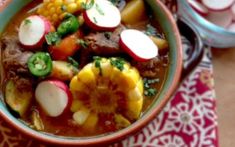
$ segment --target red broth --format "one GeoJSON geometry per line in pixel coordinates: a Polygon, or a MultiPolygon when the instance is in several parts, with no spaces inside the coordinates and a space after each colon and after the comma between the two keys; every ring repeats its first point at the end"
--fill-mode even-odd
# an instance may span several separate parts
{"type": "MultiPolygon", "coordinates": [[[[41,107],[35,99],[34,95],[35,89],[40,82],[45,79],[36,77],[35,77],[26,71],[23,71],[27,73],[23,75],[20,71],[16,71],[15,68],[20,68],[18,64],[5,64],[4,61],[9,62],[15,58],[9,57],[8,54],[4,54],[7,45],[11,44],[15,44],[20,47],[21,53],[29,52],[23,47],[19,44],[18,37],[18,29],[21,22],[27,17],[36,13],[35,11],[31,12],[31,10],[39,5],[42,2],[38,0],[35,0],[29,4],[25,7],[18,13],[15,16],[9,23],[6,28],[1,37],[1,42],[2,55],[4,71],[5,75],[4,74],[3,91],[7,90],[5,89],[6,85],[9,80],[13,80],[15,86],[18,91],[23,92],[25,91],[32,91],[33,98],[30,100],[29,105],[27,109],[24,114],[20,115],[16,112],[12,111],[11,106],[6,102],[9,106],[9,110],[17,117],[27,124],[30,127],[37,130],[50,133],[57,135],[68,136],[90,136],[113,132],[123,128],[118,128],[114,120],[114,113],[124,113],[125,109],[117,108],[114,112],[105,114],[101,113],[97,114],[98,118],[97,122],[96,127],[92,128],[88,128],[77,124],[73,119],[73,114],[70,110],[57,117],[50,117],[41,107]],[[26,87],[20,87],[22,80],[30,81],[31,86],[28,90],[26,83],[26,87]],[[9,36],[15,38],[17,39],[9,39],[9,36]],[[18,84],[15,82],[19,82],[18,84]]],[[[168,69],[168,64],[169,59],[168,52],[168,47],[165,47],[159,51],[159,56],[146,62],[140,62],[133,59],[126,53],[121,52],[120,54],[108,55],[104,55],[105,58],[119,56],[123,58],[138,70],[144,82],[145,92],[144,90],[143,97],[144,101],[140,116],[141,117],[155,99],[157,99],[160,90],[164,83],[166,74],[168,69]],[[154,95],[148,95],[149,89],[154,89],[154,95]]],[[[156,33],[158,38],[165,40],[164,35],[156,22],[150,18],[146,17],[141,22],[129,25],[124,25],[124,27],[137,29],[142,31],[146,31],[147,26],[151,25],[148,31],[155,29],[156,33]]],[[[80,64],[79,71],[87,64],[91,62],[90,55],[94,56],[101,55],[93,52],[86,53],[88,54],[83,54],[82,49],[73,54],[74,59],[81,63],[80,64]],[[86,56],[81,57],[81,54],[86,56]]],[[[90,33],[98,33],[85,25],[80,28],[83,33],[84,37],[90,33]]],[[[120,107],[126,103],[125,100],[120,102],[120,107]]],[[[127,120],[131,123],[135,122],[138,118],[137,119],[127,120]]],[[[69,81],[65,81],[64,83],[69,86],[69,81]]],[[[112,97],[107,96],[109,101],[111,101],[112,97]]],[[[45,51],[48,46],[44,46],[46,47],[41,50],[45,51]]],[[[125,6],[125,0],[121,7],[125,6]]],[[[102,101],[102,105],[106,105],[104,101],[102,101]]],[[[150,15],[150,12],[146,12],[146,14],[150,15]]],[[[32,52],[38,52],[36,49],[32,52]]],[[[106,103],[110,104],[109,102],[106,103]]]]}

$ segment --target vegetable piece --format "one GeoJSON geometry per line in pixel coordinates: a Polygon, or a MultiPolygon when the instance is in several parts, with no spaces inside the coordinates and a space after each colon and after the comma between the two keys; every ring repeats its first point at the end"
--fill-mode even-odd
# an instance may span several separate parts
{"type": "Polygon", "coordinates": [[[49,47],[49,51],[51,55],[54,60],[67,60],[68,58],[69,57],[73,55],[80,47],[80,46],[77,42],[77,37],[76,33],[71,35],[70,35],[66,37],[58,43],[55,45],[49,47]]]}
{"type": "Polygon", "coordinates": [[[28,91],[19,91],[15,86],[14,82],[10,80],[10,81],[7,82],[5,90],[5,99],[7,104],[12,110],[18,114],[20,115],[18,116],[23,116],[27,110],[31,102],[33,96],[32,91],[26,90],[28,91]]]}
{"type": "Polygon", "coordinates": [[[122,49],[123,49],[131,56],[136,60],[139,61],[146,61],[151,59],[157,56],[158,54],[158,48],[154,43],[147,35],[140,31],[132,29],[126,29],[128,30],[124,30],[120,35],[120,45],[122,49]]]}
{"type": "Polygon", "coordinates": [[[103,31],[107,30],[105,31],[113,30],[120,24],[121,18],[120,12],[110,1],[106,0],[96,0],[94,4],[91,8],[84,11],[83,16],[86,24],[90,27],[96,30],[103,31]]]}
{"type": "Polygon", "coordinates": [[[73,76],[77,74],[78,70],[77,68],[70,63],[63,61],[53,61],[52,64],[53,66],[52,71],[50,75],[50,77],[58,79],[63,81],[70,80],[71,80],[73,76]]]}
{"type": "Polygon", "coordinates": [[[47,81],[43,81],[38,84],[35,91],[35,95],[36,99],[39,104],[45,111],[49,116],[53,117],[57,117],[61,115],[69,109],[71,105],[72,100],[72,96],[70,91],[66,84],[61,81],[57,80],[45,80],[47,81]]]}
{"type": "Polygon", "coordinates": [[[36,130],[41,131],[45,130],[44,129],[44,126],[43,121],[42,121],[38,111],[37,110],[33,110],[32,113],[31,118],[32,116],[31,120],[32,119],[33,126],[36,130]]]}
{"type": "Polygon", "coordinates": [[[73,15],[71,14],[67,14],[65,18],[62,23],[58,26],[57,31],[59,35],[64,36],[70,33],[73,33],[77,31],[79,27],[79,23],[77,18],[73,15]]]}
{"type": "MultiPolygon", "coordinates": [[[[142,109],[143,103],[143,83],[138,71],[127,62],[126,61],[121,63],[121,66],[119,66],[120,60],[119,58],[112,58],[108,59],[99,57],[96,57],[94,61],[88,64],[80,70],[78,74],[71,79],[70,85],[70,89],[73,95],[73,106],[71,109],[74,113],[79,111],[79,115],[81,115],[80,109],[84,107],[89,110],[90,114],[88,115],[97,114],[100,119],[100,114],[109,115],[107,114],[115,113],[119,112],[123,112],[122,116],[125,116],[127,120],[134,120],[139,118],[142,109]],[[112,64],[111,60],[116,62],[112,64]],[[122,70],[118,69],[123,66],[122,70]],[[124,103],[126,105],[121,105],[124,103]]],[[[86,125],[85,119],[90,117],[84,115],[83,119],[84,125],[86,125]]]]}
{"type": "Polygon", "coordinates": [[[82,3],[86,2],[88,0],[45,0],[47,1],[43,1],[42,6],[38,8],[37,13],[47,18],[54,24],[58,24],[61,20],[63,20],[66,15],[66,14],[70,13],[72,14],[76,12],[80,11],[84,8],[82,8],[82,3]]]}
{"type": "Polygon", "coordinates": [[[116,126],[118,129],[122,129],[129,126],[131,124],[130,121],[123,116],[119,114],[116,114],[114,117],[116,125],[116,126]]]}
{"type": "Polygon", "coordinates": [[[38,48],[42,47],[42,46],[45,41],[45,35],[49,33],[51,30],[51,26],[50,22],[45,19],[45,18],[41,16],[34,15],[28,17],[21,22],[19,29],[19,35],[18,33],[20,43],[27,48],[31,49],[38,48]]]}
{"type": "Polygon", "coordinates": [[[151,39],[155,44],[158,48],[159,55],[160,54],[166,54],[168,50],[168,42],[164,39],[158,37],[150,36],[151,39]]]}
{"type": "Polygon", "coordinates": [[[212,10],[218,11],[227,9],[228,8],[234,3],[234,0],[221,0],[223,1],[215,0],[202,0],[202,3],[208,8],[212,10]]]}
{"type": "Polygon", "coordinates": [[[86,121],[90,114],[90,111],[88,109],[84,108],[80,109],[82,110],[79,110],[73,114],[73,118],[77,124],[82,125],[83,125],[85,121],[86,121]]]}
{"type": "Polygon", "coordinates": [[[130,24],[129,25],[137,23],[141,21],[142,21],[147,18],[146,13],[144,2],[143,0],[133,0],[129,1],[121,13],[121,21],[126,24],[130,24]]]}
{"type": "Polygon", "coordinates": [[[46,36],[45,34],[46,41],[48,45],[53,45],[58,44],[61,40],[61,36],[56,32],[52,32],[48,33],[46,36]]]}
{"type": "Polygon", "coordinates": [[[45,52],[38,52],[34,54],[28,59],[27,65],[28,64],[29,71],[35,76],[42,77],[42,76],[46,76],[51,73],[52,67],[52,62],[51,58],[49,54],[45,52]]]}
{"type": "Polygon", "coordinates": [[[193,0],[188,0],[188,2],[193,9],[200,14],[204,16],[208,14],[209,12],[209,10],[203,5],[197,1],[193,0]]]}

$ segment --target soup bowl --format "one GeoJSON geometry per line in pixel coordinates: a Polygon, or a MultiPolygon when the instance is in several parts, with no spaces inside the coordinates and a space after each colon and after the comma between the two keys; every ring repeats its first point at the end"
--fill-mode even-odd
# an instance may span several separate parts
{"type": "MultiPolygon", "coordinates": [[[[169,44],[169,53],[170,59],[169,68],[165,80],[164,84],[158,94],[157,97],[139,119],[128,127],[118,131],[110,133],[95,136],[87,137],[69,137],[59,136],[47,133],[35,131],[24,124],[12,115],[7,108],[4,102],[4,96],[1,92],[0,99],[0,114],[2,118],[6,121],[12,126],[21,132],[31,137],[39,140],[44,142],[57,144],[64,145],[80,145],[84,146],[87,145],[92,146],[100,144],[105,144],[115,142],[124,138],[139,131],[158,115],[172,95],[177,87],[180,79],[182,68],[183,57],[182,56],[182,47],[180,34],[178,30],[177,25],[172,15],[169,11],[160,0],[145,0],[145,1],[151,10],[153,15],[155,19],[159,24],[164,33],[169,44]]],[[[6,3],[0,7],[0,33],[2,32],[8,23],[15,14],[32,0],[6,0],[6,3]]],[[[1,81],[4,79],[1,77],[1,81]]]]}

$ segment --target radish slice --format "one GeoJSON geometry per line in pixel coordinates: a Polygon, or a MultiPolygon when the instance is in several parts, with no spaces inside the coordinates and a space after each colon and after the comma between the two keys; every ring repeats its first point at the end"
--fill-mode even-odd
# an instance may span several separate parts
{"type": "Polygon", "coordinates": [[[204,16],[208,14],[209,12],[207,8],[205,6],[198,2],[194,0],[188,0],[188,2],[193,9],[200,14],[204,16]]]}
{"type": "Polygon", "coordinates": [[[231,8],[232,13],[233,17],[233,20],[235,20],[235,3],[234,3],[231,8]]]}
{"type": "Polygon", "coordinates": [[[208,8],[212,10],[219,11],[219,10],[223,10],[228,8],[233,4],[234,0],[202,0],[202,3],[208,8]]]}
{"type": "Polygon", "coordinates": [[[233,32],[235,33],[235,23],[232,23],[232,24],[228,26],[228,31],[233,32]]]}
{"type": "Polygon", "coordinates": [[[96,30],[112,30],[114,29],[120,24],[121,18],[120,12],[117,7],[114,6],[110,1],[106,0],[96,0],[94,4],[91,8],[83,12],[84,19],[87,25],[92,28],[96,30]]]}
{"type": "Polygon", "coordinates": [[[38,84],[38,85],[36,88],[35,95],[36,99],[39,104],[46,112],[49,116],[54,117],[60,116],[66,110],[70,107],[72,99],[72,96],[67,85],[62,82],[58,80],[47,80],[38,84]]]}
{"type": "Polygon", "coordinates": [[[132,29],[126,29],[128,30],[124,30],[120,35],[120,46],[131,56],[136,60],[139,61],[146,61],[155,57],[158,55],[158,48],[154,43],[147,35],[140,31],[132,29]]]}
{"type": "Polygon", "coordinates": [[[22,21],[19,28],[19,35],[18,33],[20,43],[27,48],[38,48],[42,46],[45,40],[45,35],[50,32],[51,26],[50,22],[45,19],[44,17],[36,15],[32,15],[34,16],[30,16],[22,21]]]}
{"type": "Polygon", "coordinates": [[[209,12],[209,13],[206,17],[208,20],[215,24],[224,28],[228,27],[229,24],[231,24],[233,17],[231,13],[231,11],[227,10],[223,11],[217,11],[209,12]]]}

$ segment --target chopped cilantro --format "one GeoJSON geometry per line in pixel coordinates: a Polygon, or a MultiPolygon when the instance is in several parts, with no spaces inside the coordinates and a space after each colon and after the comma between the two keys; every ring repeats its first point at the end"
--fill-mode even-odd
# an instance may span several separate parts
{"type": "Polygon", "coordinates": [[[76,60],[71,57],[68,57],[68,62],[72,64],[74,67],[79,68],[79,64],[76,60]]]}
{"type": "Polygon", "coordinates": [[[83,48],[87,48],[89,44],[89,43],[82,39],[78,39],[77,42],[77,43],[83,47],[83,48]]]}
{"type": "Polygon", "coordinates": [[[104,15],[104,12],[103,11],[98,4],[95,4],[95,7],[97,11],[98,11],[100,15],[104,15]]]}
{"type": "Polygon", "coordinates": [[[90,0],[89,4],[88,2],[84,3],[86,2],[82,2],[82,8],[86,10],[90,9],[92,6],[93,8],[93,6],[95,2],[94,0],[90,0]]]}
{"type": "Polygon", "coordinates": [[[157,34],[156,27],[155,29],[152,25],[148,24],[146,30],[146,34],[150,36],[156,36],[157,34]]]}
{"type": "Polygon", "coordinates": [[[156,89],[152,88],[150,88],[144,91],[144,95],[150,97],[155,96],[157,92],[156,89]]]}
{"type": "Polygon", "coordinates": [[[49,45],[53,45],[58,44],[61,40],[61,36],[56,32],[51,32],[49,33],[45,36],[47,44],[49,45]]]}
{"type": "Polygon", "coordinates": [[[150,86],[150,85],[155,83],[159,82],[159,79],[158,78],[154,79],[149,79],[145,78],[143,79],[144,83],[144,95],[150,97],[155,96],[157,92],[158,91],[150,86]]]}
{"type": "Polygon", "coordinates": [[[100,75],[102,75],[102,73],[101,62],[102,58],[98,56],[94,56],[93,58],[95,65],[95,67],[99,69],[100,71],[100,75]]]}
{"type": "Polygon", "coordinates": [[[94,23],[97,23],[97,21],[95,17],[93,17],[94,23]]]}
{"type": "Polygon", "coordinates": [[[110,61],[111,65],[116,67],[117,68],[121,71],[124,69],[125,60],[121,58],[111,58],[110,61]]]}
{"type": "Polygon", "coordinates": [[[27,25],[32,23],[31,20],[27,19],[24,20],[24,25],[27,25]]]}

